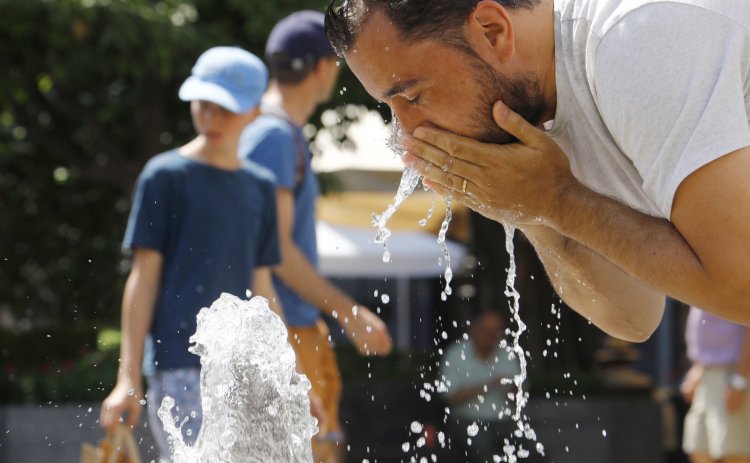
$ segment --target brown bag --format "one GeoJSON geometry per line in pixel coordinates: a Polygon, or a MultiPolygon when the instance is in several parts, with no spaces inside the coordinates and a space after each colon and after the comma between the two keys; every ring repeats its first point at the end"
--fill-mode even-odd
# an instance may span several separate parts
{"type": "Polygon", "coordinates": [[[80,463],[141,463],[140,453],[134,438],[128,426],[124,425],[118,425],[114,432],[108,435],[99,442],[97,446],[87,443],[82,443],[80,463]]]}

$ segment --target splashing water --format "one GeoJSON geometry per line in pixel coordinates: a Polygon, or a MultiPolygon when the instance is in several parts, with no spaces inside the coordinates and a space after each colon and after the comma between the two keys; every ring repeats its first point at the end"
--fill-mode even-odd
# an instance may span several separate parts
{"type": "Polygon", "coordinates": [[[441,294],[441,300],[447,300],[447,296],[452,294],[452,290],[450,286],[453,274],[450,263],[451,263],[450,256],[446,241],[446,235],[452,216],[452,211],[451,207],[452,201],[452,196],[445,196],[446,209],[446,213],[439,232],[437,242],[442,246],[443,254],[446,264],[446,269],[444,273],[445,283],[445,287],[441,294]]]}
{"type": "MultiPolygon", "coordinates": [[[[391,234],[391,230],[387,227],[387,223],[400,206],[416,189],[421,179],[420,175],[413,167],[405,167],[394,200],[381,215],[373,213],[371,225],[377,228],[375,243],[382,243],[384,248],[383,262],[390,262],[390,253],[387,248],[387,241],[391,234]]],[[[450,265],[450,257],[447,245],[445,241],[448,227],[452,218],[451,203],[452,198],[446,196],[446,214],[441,226],[437,241],[442,247],[446,268],[444,275],[446,283],[441,296],[441,300],[446,300],[448,295],[453,294],[450,285],[453,274],[450,265]]],[[[386,145],[396,154],[403,157],[404,152],[397,141],[403,136],[403,130],[394,117],[391,135],[386,145]]],[[[420,220],[419,224],[423,227],[432,216],[434,209],[434,195],[433,204],[428,213],[427,219],[420,220]]]]}
{"type": "Polygon", "coordinates": [[[306,377],[295,371],[295,355],[287,340],[287,331],[281,319],[269,309],[267,301],[259,296],[245,301],[228,294],[223,294],[210,307],[202,309],[197,316],[197,331],[189,340],[196,344],[188,350],[200,356],[201,364],[200,388],[204,418],[199,434],[193,447],[184,443],[180,429],[171,413],[174,403],[172,397],[165,397],[158,412],[173,449],[174,463],[244,462],[259,463],[272,461],[297,462],[312,462],[311,438],[317,431],[316,420],[311,416],[308,394],[310,383],[306,377]]]}
{"type": "MultiPolygon", "coordinates": [[[[511,351],[519,360],[521,370],[520,374],[514,376],[513,381],[517,389],[515,396],[516,407],[512,417],[517,425],[516,436],[522,436],[531,441],[537,441],[536,433],[527,421],[527,417],[522,412],[528,401],[528,393],[524,391],[523,386],[527,376],[527,361],[524,349],[520,346],[520,337],[526,331],[526,326],[520,316],[520,295],[515,288],[516,266],[513,240],[515,228],[503,223],[506,239],[506,250],[510,259],[506,283],[505,295],[511,300],[511,311],[518,330],[512,331],[513,343],[511,351]]],[[[508,457],[517,455],[521,458],[525,458],[529,455],[526,450],[511,445],[503,449],[508,457]]],[[[544,448],[542,444],[537,442],[536,447],[539,454],[544,455],[544,448]]]]}

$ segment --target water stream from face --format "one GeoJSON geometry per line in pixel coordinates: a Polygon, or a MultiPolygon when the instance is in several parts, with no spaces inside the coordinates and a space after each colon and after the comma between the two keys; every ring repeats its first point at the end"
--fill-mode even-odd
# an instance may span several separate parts
{"type": "Polygon", "coordinates": [[[317,432],[316,420],[311,416],[308,393],[310,386],[308,379],[295,371],[295,354],[287,339],[287,331],[281,319],[271,311],[266,300],[261,297],[243,300],[228,294],[223,294],[208,308],[202,308],[197,317],[197,331],[189,340],[194,344],[189,351],[200,356],[201,364],[200,384],[203,421],[199,434],[193,447],[184,443],[180,428],[184,422],[173,418],[174,399],[165,396],[158,413],[172,445],[174,463],[260,463],[275,462],[312,463],[311,437],[317,432]]]}
{"type": "MultiPolygon", "coordinates": [[[[523,387],[527,377],[527,362],[526,353],[520,343],[521,336],[526,330],[526,326],[520,315],[520,293],[515,289],[516,267],[513,238],[515,233],[515,228],[503,223],[506,239],[505,245],[509,258],[509,266],[506,281],[505,295],[509,298],[511,311],[517,329],[512,332],[513,343],[509,350],[518,358],[521,372],[513,377],[513,383],[517,389],[515,395],[515,410],[511,416],[518,426],[515,435],[536,443],[536,451],[544,456],[544,445],[537,441],[536,433],[529,423],[527,416],[522,413],[527,404],[529,395],[523,387]]],[[[507,443],[504,449],[507,460],[512,462],[514,457],[526,458],[530,452],[521,446],[516,447],[507,443]]]]}
{"type": "MultiPolygon", "coordinates": [[[[383,262],[390,262],[391,257],[387,247],[387,243],[392,231],[387,227],[387,223],[401,205],[416,189],[421,179],[421,175],[412,167],[405,167],[394,200],[382,214],[372,214],[372,226],[377,228],[375,242],[384,244],[383,262]]],[[[451,267],[450,256],[446,241],[446,234],[452,217],[451,198],[446,196],[446,213],[439,232],[437,242],[441,245],[446,268],[444,272],[445,286],[441,294],[441,299],[446,300],[448,295],[452,294],[451,282],[453,274],[451,267]]],[[[397,155],[403,156],[404,152],[399,144],[399,140],[403,135],[403,130],[394,117],[391,135],[386,145],[397,155]]],[[[429,211],[426,219],[422,219],[419,223],[422,227],[431,218],[434,210],[434,196],[433,204],[429,211]]]]}

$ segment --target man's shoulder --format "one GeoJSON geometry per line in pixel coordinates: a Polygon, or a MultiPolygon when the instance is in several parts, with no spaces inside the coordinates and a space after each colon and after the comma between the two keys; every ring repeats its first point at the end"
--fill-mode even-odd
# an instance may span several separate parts
{"type": "Polygon", "coordinates": [[[294,136],[294,127],[283,119],[274,115],[268,114],[263,114],[247,126],[244,131],[243,136],[250,136],[260,138],[273,135],[292,137],[294,136]]]}
{"type": "Polygon", "coordinates": [[[712,17],[719,17],[742,23],[747,27],[750,23],[750,3],[745,0],[625,0],[621,1],[605,0],[603,3],[616,5],[607,14],[607,19],[598,22],[601,26],[597,33],[604,35],[617,25],[624,21],[629,23],[628,27],[657,27],[664,30],[670,30],[674,28],[690,28],[681,22],[693,19],[699,23],[701,18],[712,17]]]}
{"type": "Polygon", "coordinates": [[[243,169],[253,180],[265,185],[266,184],[275,187],[276,181],[276,176],[272,171],[263,165],[256,162],[250,159],[243,159],[243,169]]]}
{"type": "Polygon", "coordinates": [[[449,345],[445,350],[445,359],[450,360],[456,357],[466,357],[467,355],[471,355],[472,347],[469,340],[456,340],[449,345]]]}

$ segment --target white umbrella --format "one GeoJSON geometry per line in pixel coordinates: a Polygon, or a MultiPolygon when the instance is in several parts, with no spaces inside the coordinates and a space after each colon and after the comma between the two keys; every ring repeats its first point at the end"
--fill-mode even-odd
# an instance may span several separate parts
{"type": "MultiPolygon", "coordinates": [[[[348,227],[320,221],[317,224],[317,238],[321,272],[328,277],[363,278],[394,277],[396,281],[397,289],[396,312],[397,331],[396,344],[399,348],[409,348],[411,330],[410,321],[410,278],[438,276],[444,274],[446,267],[442,246],[438,244],[435,235],[421,231],[393,231],[388,241],[388,247],[391,257],[390,262],[383,262],[383,245],[374,242],[375,228],[348,227]]],[[[450,241],[446,241],[451,263],[451,268],[455,274],[467,252],[463,245],[450,241]]]]}

